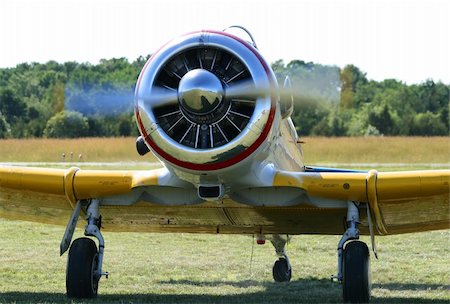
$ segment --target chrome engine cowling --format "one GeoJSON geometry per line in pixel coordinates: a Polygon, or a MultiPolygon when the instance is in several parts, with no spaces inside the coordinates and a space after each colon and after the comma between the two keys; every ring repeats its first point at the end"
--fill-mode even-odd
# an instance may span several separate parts
{"type": "Polygon", "coordinates": [[[224,32],[208,31],[201,31],[185,35],[166,44],[150,58],[142,70],[137,83],[135,95],[135,111],[139,129],[148,147],[164,161],[183,169],[205,171],[217,170],[231,166],[245,159],[259,148],[266,140],[271,130],[275,114],[277,97],[270,93],[258,96],[245,93],[245,87],[251,87],[254,91],[269,92],[276,84],[276,80],[270,67],[253,45],[239,38],[224,32]]]}

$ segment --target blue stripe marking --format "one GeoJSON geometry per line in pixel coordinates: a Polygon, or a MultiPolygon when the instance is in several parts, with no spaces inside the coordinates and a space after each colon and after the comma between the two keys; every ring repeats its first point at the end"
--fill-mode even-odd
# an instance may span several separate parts
{"type": "Polygon", "coordinates": [[[365,170],[359,170],[345,169],[335,168],[319,167],[309,166],[305,166],[305,172],[319,173],[321,172],[340,173],[366,173],[369,171],[365,170]]]}

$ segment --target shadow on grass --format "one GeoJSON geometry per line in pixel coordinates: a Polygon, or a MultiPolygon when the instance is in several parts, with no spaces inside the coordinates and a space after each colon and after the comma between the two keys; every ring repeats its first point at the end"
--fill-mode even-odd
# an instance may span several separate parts
{"type": "MultiPolygon", "coordinates": [[[[261,281],[247,280],[238,282],[216,281],[167,280],[158,282],[159,285],[180,285],[180,293],[157,294],[151,292],[151,286],[149,286],[149,292],[144,294],[100,294],[95,300],[69,300],[64,293],[5,292],[0,294],[0,303],[127,303],[230,303],[234,304],[241,303],[338,303],[342,301],[340,284],[330,282],[329,280],[303,279],[286,283],[260,282],[261,281]],[[227,286],[245,289],[239,293],[219,295],[220,289],[227,286]],[[215,287],[219,290],[213,294],[194,293],[196,287],[215,287]],[[245,292],[246,287],[262,287],[262,291],[252,292],[254,291],[245,292]]],[[[448,299],[431,299],[408,297],[382,297],[372,297],[371,303],[448,303],[448,299]]],[[[392,284],[377,284],[372,287],[394,290],[429,290],[448,289],[448,286],[436,285],[408,284],[394,283],[392,284]]]]}
{"type": "Polygon", "coordinates": [[[373,289],[378,288],[401,291],[405,290],[416,291],[426,291],[441,290],[445,290],[450,291],[450,285],[441,285],[425,284],[403,283],[388,283],[384,284],[373,284],[372,287],[373,289]]]}

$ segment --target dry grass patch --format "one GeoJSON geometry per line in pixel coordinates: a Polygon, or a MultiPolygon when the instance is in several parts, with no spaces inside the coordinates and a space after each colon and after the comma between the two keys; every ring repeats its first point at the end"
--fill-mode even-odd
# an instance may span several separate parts
{"type": "MultiPolygon", "coordinates": [[[[450,137],[347,137],[341,138],[307,137],[303,146],[305,160],[307,164],[326,163],[450,163],[450,137]]],[[[84,162],[94,162],[143,161],[150,162],[156,159],[150,154],[142,157],[137,154],[135,147],[135,138],[84,138],[80,139],[16,139],[0,140],[0,162],[60,162],[62,153],[66,153],[66,162],[70,161],[70,152],[73,152],[73,161],[78,161],[78,155],[82,153],[84,162]]]]}
{"type": "Polygon", "coordinates": [[[313,137],[307,137],[303,139],[306,143],[303,146],[305,159],[307,163],[325,163],[329,162],[336,163],[450,163],[450,137],[341,137],[337,138],[313,137]]]}
{"type": "Polygon", "coordinates": [[[154,157],[150,154],[148,156],[142,157],[137,154],[135,146],[135,138],[128,137],[124,138],[91,138],[69,139],[14,139],[0,140],[0,161],[5,162],[57,162],[62,161],[62,154],[66,154],[65,161],[79,161],[79,155],[82,154],[82,161],[89,162],[111,162],[128,160],[129,161],[155,161],[154,157]],[[74,154],[71,160],[71,153],[74,154]]]}

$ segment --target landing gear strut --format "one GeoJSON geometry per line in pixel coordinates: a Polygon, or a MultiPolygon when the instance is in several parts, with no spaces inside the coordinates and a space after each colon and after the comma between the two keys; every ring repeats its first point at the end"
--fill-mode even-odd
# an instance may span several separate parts
{"type": "Polygon", "coordinates": [[[359,231],[357,227],[359,223],[359,212],[358,205],[354,202],[348,202],[347,221],[347,229],[340,241],[338,247],[338,275],[332,277],[342,283],[343,291],[343,298],[344,302],[357,303],[367,303],[370,298],[371,285],[369,251],[367,245],[363,242],[359,241],[359,231]]]}
{"type": "MultiPolygon", "coordinates": [[[[93,200],[86,202],[87,207],[87,224],[84,231],[85,236],[95,237],[98,241],[99,246],[98,251],[96,244],[92,239],[84,237],[76,239],[70,247],[68,258],[66,273],[66,286],[67,296],[71,298],[93,298],[97,296],[99,279],[103,276],[108,277],[109,273],[102,271],[103,254],[105,245],[103,237],[100,231],[101,225],[101,217],[99,213],[99,200],[93,200]]],[[[73,232],[81,207],[81,202],[78,202],[73,215],[69,224],[62,242],[61,252],[63,253],[67,248],[72,238],[73,232]]]]}
{"type": "Polygon", "coordinates": [[[288,257],[285,252],[285,245],[288,240],[279,235],[272,235],[271,241],[275,249],[278,259],[274,264],[273,269],[273,277],[276,282],[287,282],[291,280],[292,269],[289,261],[288,257]]]}

